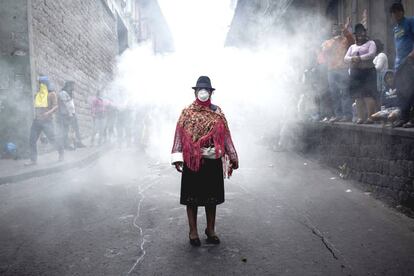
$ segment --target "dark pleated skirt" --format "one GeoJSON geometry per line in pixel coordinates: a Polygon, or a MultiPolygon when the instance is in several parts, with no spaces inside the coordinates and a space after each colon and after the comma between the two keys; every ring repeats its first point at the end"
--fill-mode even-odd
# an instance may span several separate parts
{"type": "Polygon", "coordinates": [[[374,68],[361,69],[359,68],[351,68],[350,75],[350,93],[351,97],[355,98],[368,97],[377,97],[377,89],[376,80],[377,82],[376,69],[374,68]]]}
{"type": "Polygon", "coordinates": [[[181,182],[181,189],[180,204],[191,206],[212,206],[220,204],[224,202],[224,186],[223,167],[221,159],[202,159],[201,167],[198,172],[191,171],[186,165],[184,165],[181,182]]]}

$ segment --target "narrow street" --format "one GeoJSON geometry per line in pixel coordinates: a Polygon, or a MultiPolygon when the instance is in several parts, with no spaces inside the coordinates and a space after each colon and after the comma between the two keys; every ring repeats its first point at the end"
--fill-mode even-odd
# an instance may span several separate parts
{"type": "Polygon", "coordinates": [[[180,176],[170,165],[151,160],[136,149],[114,149],[90,166],[23,182],[0,185],[0,275],[243,275],[414,275],[414,221],[394,211],[318,164],[291,153],[270,151],[258,146],[256,150],[262,161],[251,161],[245,157],[240,160],[241,167],[226,184],[226,202],[218,207],[216,231],[223,242],[217,246],[207,245],[204,241],[205,216],[203,210],[199,209],[199,231],[203,247],[193,249],[188,242],[188,232],[185,208],[179,205],[180,176]]]}
{"type": "Polygon", "coordinates": [[[100,1],[0,0],[0,276],[73,276],[186,275],[381,276],[414,276],[414,1],[404,0],[310,0],[306,1],[290,0],[104,0],[100,1]],[[233,171],[233,177],[224,180],[225,202],[215,209],[208,208],[208,230],[204,208],[187,208],[178,202],[212,205],[223,202],[223,176],[233,171]],[[195,229],[196,215],[198,219],[198,240],[195,229]],[[183,186],[179,171],[183,167],[183,186]]]}

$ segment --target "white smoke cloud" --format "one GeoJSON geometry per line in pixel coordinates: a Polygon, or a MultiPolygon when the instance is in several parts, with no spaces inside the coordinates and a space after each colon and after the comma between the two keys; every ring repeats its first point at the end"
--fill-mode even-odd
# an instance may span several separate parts
{"type": "MultiPolygon", "coordinates": [[[[216,89],[212,101],[223,109],[229,122],[236,148],[245,148],[245,158],[251,158],[254,152],[248,152],[249,144],[254,140],[273,132],[279,133],[282,125],[291,123],[295,118],[297,93],[303,90],[299,83],[299,72],[309,57],[306,51],[310,45],[310,37],[316,38],[314,34],[299,33],[295,36],[284,34],[277,34],[273,37],[267,37],[258,47],[253,50],[224,47],[225,39],[234,13],[232,1],[214,0],[159,0],[160,6],[173,35],[176,51],[170,54],[154,55],[150,44],[138,46],[125,52],[119,60],[118,75],[115,81],[115,86],[128,95],[131,101],[142,109],[145,105],[145,134],[148,153],[162,162],[168,162],[174,133],[175,124],[182,108],[194,101],[193,87],[200,75],[210,76],[213,85],[216,89]]],[[[260,28],[256,32],[260,34],[260,28]]]]}

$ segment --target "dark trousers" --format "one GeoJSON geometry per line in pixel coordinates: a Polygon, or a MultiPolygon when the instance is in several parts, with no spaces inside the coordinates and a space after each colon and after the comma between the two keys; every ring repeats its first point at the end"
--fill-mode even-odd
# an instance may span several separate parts
{"type": "Polygon", "coordinates": [[[396,73],[395,77],[395,81],[396,85],[399,104],[401,111],[401,119],[405,121],[409,121],[410,111],[414,104],[414,62],[407,60],[402,64],[401,64],[396,73]]]}
{"type": "Polygon", "coordinates": [[[319,119],[322,119],[328,117],[328,118],[333,116],[333,108],[331,100],[331,96],[328,90],[315,97],[315,104],[317,107],[318,111],[319,119]]]}
{"type": "Polygon", "coordinates": [[[81,143],[81,137],[80,133],[77,119],[76,115],[72,116],[60,115],[58,115],[57,120],[59,128],[59,133],[62,145],[67,146],[69,146],[69,131],[71,127],[74,130],[76,138],[76,143],[81,143]]]}
{"type": "Polygon", "coordinates": [[[81,136],[79,128],[78,120],[76,114],[74,114],[71,121],[71,126],[75,132],[76,142],[80,143],[81,141],[81,136]]]}
{"type": "Polygon", "coordinates": [[[69,142],[68,135],[69,131],[70,123],[71,118],[68,116],[58,115],[57,117],[57,121],[59,137],[61,144],[66,147],[69,146],[69,142]]]}
{"type": "Polygon", "coordinates": [[[98,143],[99,145],[106,140],[105,129],[107,122],[106,118],[103,116],[97,116],[93,118],[93,130],[91,138],[91,144],[93,145],[95,138],[95,137],[97,133],[99,134],[98,143]]]}
{"type": "Polygon", "coordinates": [[[63,154],[63,147],[58,138],[57,140],[56,137],[54,127],[53,120],[39,120],[35,119],[32,124],[30,134],[30,141],[29,139],[30,147],[30,159],[35,162],[37,161],[38,152],[37,151],[37,142],[42,131],[43,131],[46,136],[50,142],[51,143],[53,144],[60,155],[63,154]]]}
{"type": "Polygon", "coordinates": [[[332,102],[333,110],[335,117],[341,117],[345,116],[352,119],[352,104],[350,95],[349,90],[349,75],[347,69],[337,69],[335,70],[328,70],[328,81],[330,94],[332,102]]]}

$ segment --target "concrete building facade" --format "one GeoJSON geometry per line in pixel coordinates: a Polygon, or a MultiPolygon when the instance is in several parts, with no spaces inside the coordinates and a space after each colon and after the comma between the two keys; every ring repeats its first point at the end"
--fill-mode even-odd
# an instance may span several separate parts
{"type": "MultiPolygon", "coordinates": [[[[157,32],[164,23],[160,9],[147,13],[148,7],[157,7],[156,0],[96,0],[92,1],[72,0],[0,0],[0,146],[2,147],[8,142],[13,142],[21,149],[26,149],[33,111],[32,98],[37,89],[37,76],[41,74],[48,75],[56,90],[63,86],[65,80],[72,80],[76,82],[75,101],[81,129],[86,134],[92,125],[88,99],[112,80],[115,72],[116,58],[126,49],[137,43],[150,39],[159,40],[157,32]]],[[[153,49],[160,52],[171,45],[171,41],[164,42],[164,48],[153,49]]]]}

